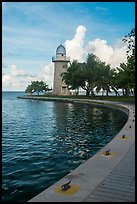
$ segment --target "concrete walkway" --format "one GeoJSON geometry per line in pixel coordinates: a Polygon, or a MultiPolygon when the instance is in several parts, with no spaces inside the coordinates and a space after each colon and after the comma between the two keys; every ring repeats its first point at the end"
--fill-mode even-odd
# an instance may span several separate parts
{"type": "Polygon", "coordinates": [[[134,143],[128,152],[124,157],[113,170],[109,174],[88,197],[83,201],[86,202],[135,202],[135,143],[134,143]]]}
{"type": "Polygon", "coordinates": [[[129,109],[129,117],[127,122],[120,132],[115,136],[115,138],[93,156],[70,173],[48,188],[27,202],[135,202],[135,114],[134,105],[130,105],[122,103],[118,103],[103,101],[97,101],[98,103],[106,105],[117,105],[124,109],[129,109]],[[70,187],[67,191],[62,191],[61,185],[71,180],[70,187]],[[106,150],[110,150],[110,155],[105,155],[106,150]],[[125,138],[121,137],[125,134],[125,138]]]}

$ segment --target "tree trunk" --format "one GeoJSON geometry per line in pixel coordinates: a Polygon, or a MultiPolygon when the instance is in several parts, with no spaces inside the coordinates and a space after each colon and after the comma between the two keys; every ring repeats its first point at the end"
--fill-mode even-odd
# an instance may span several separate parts
{"type": "Polygon", "coordinates": [[[124,88],[122,88],[122,92],[123,96],[125,95],[124,90],[124,88]]]}
{"type": "Polygon", "coordinates": [[[75,94],[77,97],[79,94],[79,89],[76,89],[75,94]]]}
{"type": "Polygon", "coordinates": [[[120,94],[117,90],[116,95],[116,96],[120,96],[120,94]]]}
{"type": "Polygon", "coordinates": [[[135,89],[133,89],[135,88],[131,89],[131,95],[134,96],[135,94],[135,89]]]}
{"type": "Polygon", "coordinates": [[[108,96],[108,90],[106,90],[106,96],[108,96]]]}
{"type": "Polygon", "coordinates": [[[86,96],[89,96],[90,92],[90,90],[88,88],[86,91],[86,96]]]}
{"type": "Polygon", "coordinates": [[[95,95],[93,89],[91,91],[91,96],[94,96],[95,95]]]}
{"type": "Polygon", "coordinates": [[[102,90],[102,97],[104,94],[104,90],[102,90]]]}
{"type": "Polygon", "coordinates": [[[115,91],[116,96],[120,96],[119,95],[118,91],[115,91]]]}
{"type": "Polygon", "coordinates": [[[128,96],[129,95],[129,91],[127,87],[125,90],[125,95],[128,96]]]}

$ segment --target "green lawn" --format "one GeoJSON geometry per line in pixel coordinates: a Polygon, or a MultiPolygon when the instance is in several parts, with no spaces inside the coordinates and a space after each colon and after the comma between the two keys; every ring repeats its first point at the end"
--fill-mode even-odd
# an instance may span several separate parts
{"type": "Polygon", "coordinates": [[[73,96],[74,95],[68,96],[54,96],[50,94],[45,94],[47,95],[40,95],[38,96],[47,97],[51,97],[55,98],[53,97],[64,98],[68,98],[81,99],[85,99],[100,100],[104,100],[115,101],[122,102],[135,103],[135,97],[133,96],[107,96],[109,97],[105,96],[98,96],[90,97],[92,96],[87,97],[83,95],[73,96]]]}

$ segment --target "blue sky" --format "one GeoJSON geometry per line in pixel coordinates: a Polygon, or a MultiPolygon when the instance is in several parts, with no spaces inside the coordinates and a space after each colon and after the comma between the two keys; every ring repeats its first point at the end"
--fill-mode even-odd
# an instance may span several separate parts
{"type": "MultiPolygon", "coordinates": [[[[90,51],[96,50],[96,54],[102,57],[101,49],[107,50],[107,48],[111,55],[116,55],[116,50],[114,50],[117,45],[116,42],[123,38],[123,36],[130,32],[131,29],[135,27],[135,2],[2,2],[2,54],[3,90],[24,90],[25,86],[32,80],[45,80],[52,87],[54,65],[51,62],[51,57],[54,56],[57,46],[62,42],[66,47],[66,52],[68,49],[68,54],[74,53],[74,57],[77,57],[79,50],[78,50],[74,51],[76,43],[80,43],[81,59],[90,51]],[[75,55],[76,51],[77,51],[77,55],[75,55]]],[[[113,59],[112,65],[116,64],[113,59]]],[[[108,58],[108,62],[110,62],[108,58]]]]}

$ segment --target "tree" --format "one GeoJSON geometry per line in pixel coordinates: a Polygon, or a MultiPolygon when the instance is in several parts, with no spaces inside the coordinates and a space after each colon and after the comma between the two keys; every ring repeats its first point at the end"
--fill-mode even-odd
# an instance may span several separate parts
{"type": "Polygon", "coordinates": [[[135,54],[135,28],[131,29],[131,30],[127,35],[126,34],[122,40],[124,42],[128,44],[127,57],[127,58],[131,56],[133,54],[135,54]]]}
{"type": "Polygon", "coordinates": [[[92,97],[93,96],[94,96],[94,89],[95,87],[97,92],[98,92],[102,89],[101,88],[105,91],[106,89],[106,94],[108,97],[108,93],[112,91],[110,90],[113,89],[117,95],[118,93],[117,88],[114,82],[116,82],[114,80],[115,70],[110,68],[110,65],[106,65],[105,62],[101,62],[99,58],[95,55],[92,53],[93,54],[88,54],[86,61],[87,62],[79,63],[78,61],[74,60],[71,64],[67,71],[68,72],[63,73],[63,79],[65,82],[70,88],[71,89],[79,89],[79,87],[80,87],[86,91],[86,96],[89,96],[91,92],[92,97]]]}
{"type": "MultiPolygon", "coordinates": [[[[135,66],[133,66],[133,59],[130,59],[134,56],[127,58],[127,62],[126,64],[124,63],[120,63],[120,66],[117,68],[118,72],[115,77],[116,78],[116,82],[117,86],[123,90],[123,95],[129,95],[130,91],[133,89],[135,89],[135,66]]],[[[133,93],[134,95],[134,90],[133,93]]]]}
{"type": "Polygon", "coordinates": [[[89,96],[91,92],[92,97],[93,95],[94,97],[94,93],[93,89],[94,89],[96,85],[96,81],[98,80],[99,69],[99,65],[100,61],[98,57],[92,53],[93,54],[88,54],[86,61],[83,65],[84,65],[83,68],[83,84],[81,86],[85,91],[86,89],[86,96],[89,96]]]}
{"type": "Polygon", "coordinates": [[[124,36],[123,41],[128,44],[127,55],[127,63],[121,63],[119,67],[117,69],[118,73],[116,75],[116,82],[119,88],[122,88],[123,92],[123,95],[129,95],[130,91],[134,90],[133,93],[134,95],[135,93],[135,29],[133,28],[128,34],[124,36]]]}
{"type": "Polygon", "coordinates": [[[128,87],[131,91],[132,89],[134,90],[133,94],[135,94],[135,29],[132,29],[128,35],[128,40],[129,38],[128,43],[127,58],[127,70],[128,74],[127,72],[129,78],[128,79],[128,87]]]}
{"type": "Polygon", "coordinates": [[[98,77],[98,68],[100,60],[93,54],[88,54],[86,61],[87,62],[80,63],[76,60],[75,59],[67,70],[68,71],[62,74],[63,78],[62,78],[69,87],[74,90],[75,89],[79,89],[79,87],[80,87],[86,91],[86,96],[89,96],[90,94],[94,95],[93,89],[95,88],[96,81],[98,77]]]}
{"type": "Polygon", "coordinates": [[[83,65],[76,60],[75,60],[71,63],[70,64],[70,65],[67,70],[68,71],[61,74],[63,82],[64,80],[65,82],[69,87],[69,89],[73,90],[77,90],[77,95],[82,82],[82,73],[81,75],[82,70],[82,66],[80,65],[83,65]]]}
{"type": "MultiPolygon", "coordinates": [[[[134,48],[133,54],[128,58],[127,63],[127,67],[129,79],[128,82],[128,86],[130,89],[134,89],[135,90],[135,50],[134,48]]],[[[135,95],[135,91],[134,92],[135,95]]]]}
{"type": "Polygon", "coordinates": [[[110,92],[111,94],[111,88],[116,94],[117,95],[119,94],[117,90],[118,89],[116,85],[114,80],[115,74],[115,69],[111,69],[110,65],[106,65],[105,62],[100,62],[99,68],[100,70],[98,73],[98,80],[96,82],[96,88],[97,94],[102,88],[104,92],[106,89],[106,95],[107,97],[110,92]]]}
{"type": "Polygon", "coordinates": [[[115,69],[117,69],[117,73],[115,75],[115,81],[117,85],[118,88],[121,89],[122,89],[123,95],[123,96],[128,94],[128,88],[127,84],[128,78],[127,71],[126,70],[127,68],[125,63],[120,63],[120,66],[115,69]]]}
{"type": "Polygon", "coordinates": [[[31,94],[35,92],[37,92],[38,96],[40,92],[46,92],[52,89],[49,89],[47,84],[45,82],[41,81],[31,81],[31,84],[27,86],[27,89],[26,87],[25,93],[31,94]]]}
{"type": "Polygon", "coordinates": [[[32,95],[33,91],[33,89],[31,85],[28,85],[26,89],[25,88],[25,93],[32,95]]]}

